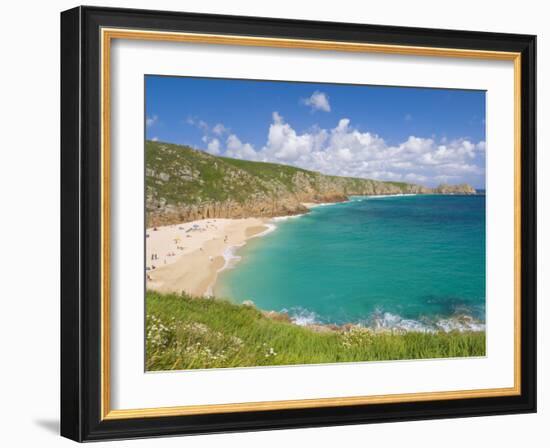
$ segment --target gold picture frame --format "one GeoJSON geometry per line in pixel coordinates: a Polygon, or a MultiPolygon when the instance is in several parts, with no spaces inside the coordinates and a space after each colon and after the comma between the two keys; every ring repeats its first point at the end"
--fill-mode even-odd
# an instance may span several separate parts
{"type": "MultiPolygon", "coordinates": [[[[143,419],[151,420],[150,434],[158,430],[153,420],[161,418],[184,418],[192,416],[224,415],[255,412],[301,410],[327,408],[327,412],[340,407],[360,407],[404,403],[419,403],[479,399],[503,399],[507,397],[532,401],[532,389],[523,387],[527,380],[523,374],[525,363],[534,363],[532,351],[525,352],[526,343],[524,323],[534,318],[526,315],[525,300],[533,300],[522,295],[522,283],[525,277],[525,259],[532,260],[531,248],[527,254],[521,223],[533,212],[533,204],[526,202],[525,185],[531,185],[532,180],[524,177],[533,162],[524,155],[534,151],[534,145],[524,133],[531,125],[533,117],[525,112],[533,107],[525,92],[529,88],[533,74],[529,69],[532,58],[532,36],[503,37],[503,49],[491,48],[489,36],[476,36],[478,48],[460,47],[460,41],[467,42],[459,32],[448,32],[446,37],[438,37],[429,30],[422,30],[433,45],[397,43],[387,36],[386,42],[370,41],[367,25],[365,42],[311,38],[297,38],[251,35],[244,30],[242,35],[224,33],[221,24],[212,18],[212,32],[170,30],[169,20],[182,19],[182,28],[194,28],[193,19],[176,13],[162,13],[152,12],[145,14],[146,19],[156,24],[153,30],[143,26],[128,26],[133,20],[128,12],[111,12],[117,20],[103,18],[104,8],[78,8],[64,13],[66,34],[85,32],[74,23],[81,21],[91,21],[98,52],[94,59],[98,64],[99,84],[98,94],[100,118],[98,138],[99,146],[99,240],[98,263],[99,280],[98,367],[99,404],[96,409],[97,414],[86,418],[96,419],[99,426],[117,421],[128,422],[143,419]],[[110,257],[111,235],[110,223],[111,147],[111,45],[116,39],[277,48],[360,53],[371,53],[510,61],[514,67],[514,327],[514,387],[501,388],[363,396],[206,405],[197,405],[133,409],[111,409],[111,350],[110,257]],[[167,20],[166,29],[159,29],[163,20],[167,20]]],[[[82,422],[76,424],[72,421],[66,424],[65,434],[69,437],[84,440],[96,437],[90,426],[88,436],[82,436],[82,422]]],[[[101,434],[97,438],[106,438],[131,436],[131,431],[125,428],[101,434]]],[[[66,66],[79,63],[73,56],[82,49],[76,48],[66,66]]],[[[274,21],[273,26],[299,27],[294,24],[285,24],[274,21]]],[[[338,24],[322,24],[321,27],[338,29],[338,24]]],[[[383,40],[384,30],[375,31],[379,34],[383,40]]],[[[80,362],[71,358],[68,365],[80,362]]],[[[288,31],[280,30],[282,36],[288,31]]],[[[68,127],[76,125],[69,122],[68,127]]]]}

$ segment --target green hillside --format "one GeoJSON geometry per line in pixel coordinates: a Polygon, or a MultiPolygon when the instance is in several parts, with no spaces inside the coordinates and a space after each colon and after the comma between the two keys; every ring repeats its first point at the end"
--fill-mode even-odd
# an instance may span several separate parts
{"type": "Polygon", "coordinates": [[[263,312],[252,306],[235,304],[225,300],[200,298],[174,294],[162,295],[148,290],[146,297],[146,370],[157,370],[261,366],[386,360],[481,356],[485,355],[485,332],[439,332],[435,333],[376,331],[352,325],[337,327],[320,326],[304,327],[293,324],[285,314],[263,312]]]}
{"type": "MultiPolygon", "coordinates": [[[[348,195],[361,194],[436,193],[440,192],[409,183],[385,182],[365,179],[330,176],[286,165],[249,161],[218,157],[184,146],[161,142],[146,141],[145,148],[146,182],[146,205],[148,226],[176,223],[205,218],[216,218],[266,217],[304,213],[303,202],[333,202],[345,200],[348,195]]],[[[470,193],[475,192],[470,186],[445,186],[445,193],[470,193]]]]}

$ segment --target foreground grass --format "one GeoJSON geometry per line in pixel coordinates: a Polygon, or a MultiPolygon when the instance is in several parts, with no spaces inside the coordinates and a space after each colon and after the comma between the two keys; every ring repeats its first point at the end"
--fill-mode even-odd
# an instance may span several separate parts
{"type": "Polygon", "coordinates": [[[355,327],[333,331],[317,331],[292,324],[279,315],[269,318],[253,306],[237,305],[224,300],[195,298],[184,295],[173,294],[163,295],[148,291],[146,295],[146,370],[159,370],[263,366],[387,360],[480,356],[485,355],[485,332],[461,332],[431,334],[411,332],[406,333],[376,332],[355,327]]]}

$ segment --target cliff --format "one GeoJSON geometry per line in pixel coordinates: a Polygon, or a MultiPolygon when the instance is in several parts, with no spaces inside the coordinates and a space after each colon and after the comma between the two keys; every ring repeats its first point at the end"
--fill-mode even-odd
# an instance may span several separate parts
{"type": "Polygon", "coordinates": [[[475,194],[475,190],[469,185],[441,185],[434,189],[408,183],[379,181],[367,179],[331,176],[290,166],[270,163],[247,161],[214,156],[188,147],[159,142],[147,141],[145,146],[147,227],[211,218],[271,217],[298,214],[308,210],[301,203],[346,201],[349,195],[422,194],[475,194]]]}
{"type": "Polygon", "coordinates": [[[434,194],[476,194],[476,190],[471,186],[467,184],[458,184],[456,185],[442,184],[432,190],[434,194]]]}

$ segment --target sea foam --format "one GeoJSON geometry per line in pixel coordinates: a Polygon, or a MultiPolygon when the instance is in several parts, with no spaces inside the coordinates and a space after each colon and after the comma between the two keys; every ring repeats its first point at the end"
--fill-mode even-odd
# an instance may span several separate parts
{"type": "MultiPolygon", "coordinates": [[[[246,245],[246,242],[238,245],[233,245],[229,246],[224,250],[223,255],[225,261],[223,266],[217,272],[232,268],[240,261],[242,257],[236,254],[237,250],[241,248],[246,245]]],[[[267,228],[263,231],[250,237],[249,239],[264,236],[272,232],[277,228],[275,224],[266,223],[265,225],[267,228]]]]}
{"type": "Polygon", "coordinates": [[[267,229],[259,233],[252,236],[251,238],[260,237],[264,236],[276,230],[276,225],[269,223],[265,223],[265,225],[267,228],[267,229]]]}
{"type": "MultiPolygon", "coordinates": [[[[348,323],[381,332],[386,331],[413,332],[428,333],[445,332],[447,333],[455,331],[461,332],[472,331],[485,331],[485,324],[469,315],[459,315],[448,318],[431,320],[426,319],[422,321],[405,318],[395,313],[375,311],[368,318],[355,322],[346,322],[348,323]]],[[[326,322],[321,321],[319,315],[313,311],[300,307],[297,307],[289,309],[282,309],[281,313],[288,313],[292,322],[297,325],[303,326],[314,325],[325,325],[326,322]]]]}
{"type": "Polygon", "coordinates": [[[306,214],[297,214],[295,215],[282,216],[274,217],[270,220],[274,222],[286,221],[286,220],[298,218],[303,216],[306,214]]]}
{"type": "Polygon", "coordinates": [[[409,332],[423,332],[430,333],[442,331],[447,332],[457,331],[461,332],[470,331],[485,331],[485,324],[469,315],[457,315],[442,319],[442,318],[418,320],[404,318],[400,315],[388,312],[376,312],[366,320],[365,325],[376,330],[399,330],[409,332]]]}
{"type": "Polygon", "coordinates": [[[369,199],[383,198],[394,197],[402,197],[415,196],[418,194],[386,194],[384,195],[367,195],[366,197],[369,199]]]}
{"type": "Polygon", "coordinates": [[[288,313],[292,322],[297,325],[304,326],[311,325],[319,323],[318,316],[315,312],[301,307],[297,307],[289,310],[285,309],[282,310],[283,313],[288,313]]]}

